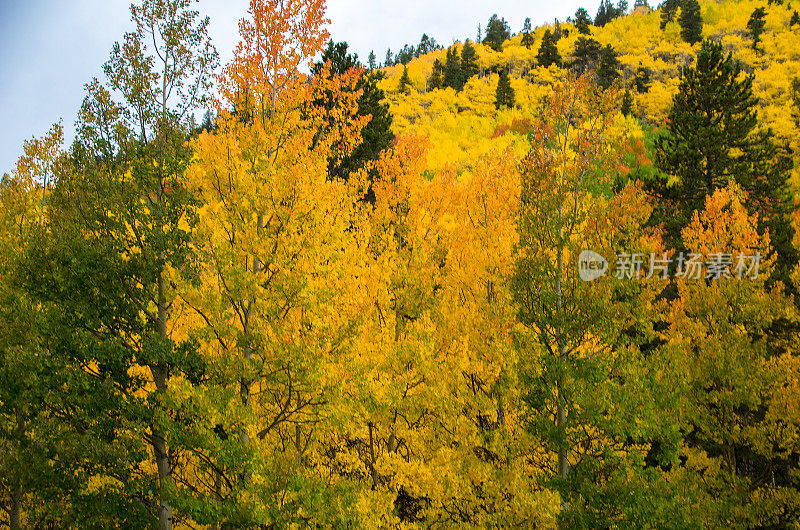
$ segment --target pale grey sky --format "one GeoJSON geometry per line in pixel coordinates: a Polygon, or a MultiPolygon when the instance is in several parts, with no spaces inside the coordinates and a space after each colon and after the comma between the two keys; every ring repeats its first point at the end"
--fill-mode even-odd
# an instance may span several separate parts
{"type": "MultiPolygon", "coordinates": [[[[83,85],[95,76],[103,81],[101,68],[114,42],[131,29],[128,0],[0,0],[0,174],[11,170],[21,151],[23,140],[44,134],[55,121],[62,118],[67,139],[71,141],[77,110],[83,98],[83,85]]],[[[405,44],[416,44],[423,32],[445,45],[467,38],[475,39],[478,23],[484,26],[493,12],[508,20],[513,33],[519,31],[526,17],[531,17],[534,26],[557,19],[564,20],[582,5],[594,16],[599,0],[526,1],[522,0],[462,0],[458,2],[439,0],[328,0],[328,16],[331,20],[330,32],[335,41],[347,41],[364,63],[370,50],[374,49],[379,61],[383,60],[387,47],[396,52],[405,44]]],[[[238,39],[237,23],[247,12],[248,0],[198,0],[197,10],[211,18],[210,31],[223,63],[227,62],[238,39]]]]}

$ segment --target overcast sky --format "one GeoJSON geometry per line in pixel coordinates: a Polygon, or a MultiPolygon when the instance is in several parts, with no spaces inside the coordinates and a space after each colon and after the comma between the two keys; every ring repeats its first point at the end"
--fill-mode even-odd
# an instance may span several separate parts
{"type": "MultiPolygon", "coordinates": [[[[63,119],[66,136],[71,141],[77,110],[83,98],[83,86],[94,77],[102,78],[101,66],[106,59],[113,43],[131,28],[128,0],[0,0],[0,173],[11,170],[20,153],[23,140],[44,134],[55,121],[63,119]]],[[[475,39],[478,24],[484,25],[493,12],[508,20],[513,33],[519,31],[526,17],[531,17],[534,26],[559,18],[563,21],[582,5],[593,15],[599,0],[532,1],[528,0],[450,0],[328,0],[328,16],[331,20],[330,32],[336,41],[347,41],[364,62],[370,50],[374,49],[379,61],[383,60],[387,47],[396,52],[406,43],[416,44],[423,32],[444,45],[467,38],[475,39]]],[[[198,0],[197,10],[211,18],[210,31],[223,63],[227,62],[238,39],[237,22],[247,12],[248,0],[198,0]]]]}

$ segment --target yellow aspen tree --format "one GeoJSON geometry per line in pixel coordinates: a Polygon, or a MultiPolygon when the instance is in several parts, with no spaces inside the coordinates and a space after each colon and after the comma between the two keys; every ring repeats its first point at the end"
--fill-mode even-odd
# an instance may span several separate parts
{"type": "Polygon", "coordinates": [[[313,0],[288,2],[252,0],[248,17],[240,23],[241,42],[221,77],[222,95],[229,108],[219,107],[218,129],[195,140],[195,159],[187,173],[188,184],[200,203],[193,247],[199,259],[196,275],[183,280],[182,299],[191,323],[186,332],[198,339],[208,364],[209,385],[192,391],[178,384],[172,389],[175,407],[200,407],[205,422],[196,426],[195,460],[204,474],[206,487],[197,497],[197,520],[219,524],[283,524],[304,516],[336,518],[336,513],[307,514],[320,490],[313,485],[308,459],[328,393],[338,382],[328,375],[348,341],[349,323],[358,302],[344,293],[352,286],[361,244],[357,223],[359,184],[327,179],[327,164],[334,147],[344,154],[355,145],[358,134],[368,117],[357,117],[357,70],[332,77],[325,72],[312,78],[301,73],[326,40],[324,2],[313,0]],[[331,107],[315,105],[325,95],[331,107]]]}

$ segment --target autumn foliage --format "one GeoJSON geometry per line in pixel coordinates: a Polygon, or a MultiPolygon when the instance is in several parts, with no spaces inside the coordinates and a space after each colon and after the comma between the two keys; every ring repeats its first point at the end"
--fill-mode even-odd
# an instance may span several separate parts
{"type": "MultiPolygon", "coordinates": [[[[0,182],[0,496],[9,527],[118,528],[584,528],[790,528],[800,524],[798,316],[791,276],[794,239],[771,228],[797,222],[797,211],[758,203],[734,179],[711,187],[678,231],[670,234],[667,195],[678,178],[653,165],[654,146],[668,129],[620,112],[625,87],[552,67],[522,68],[545,28],[476,48],[479,64],[460,90],[427,87],[426,71],[445,50],[435,50],[370,81],[393,88],[404,70],[404,90],[385,89],[395,119],[393,144],[345,175],[331,174],[330,168],[364,144],[371,116],[362,111],[365,68],[312,63],[328,42],[325,0],[251,0],[233,58],[216,77],[213,120],[198,128],[190,118],[193,95],[171,104],[164,87],[208,86],[216,55],[204,46],[207,21],[197,23],[187,0],[146,0],[151,34],[164,26],[163,47],[186,59],[184,66],[155,59],[131,33],[106,67],[115,92],[94,81],[88,85],[76,142],[65,150],[61,125],[27,143],[15,171],[0,182]],[[510,74],[516,105],[495,109],[496,67],[502,59],[510,74]],[[583,277],[587,250],[608,266],[595,277],[583,277]],[[687,256],[701,257],[702,276],[681,274],[687,256]]],[[[671,79],[659,76],[651,102],[637,91],[637,107],[660,119],[671,79]]],[[[603,30],[615,35],[630,24],[624,16],[608,22],[603,30]]]]}

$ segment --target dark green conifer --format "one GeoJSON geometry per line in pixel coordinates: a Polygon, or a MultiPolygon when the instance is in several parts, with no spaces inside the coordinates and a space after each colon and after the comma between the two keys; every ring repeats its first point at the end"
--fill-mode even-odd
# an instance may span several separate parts
{"type": "Polygon", "coordinates": [[[478,57],[475,48],[468,38],[464,44],[461,51],[461,68],[463,80],[462,87],[469,78],[478,74],[479,69],[478,64],[478,57]]]}
{"type": "Polygon", "coordinates": [[[537,61],[540,66],[547,67],[554,65],[561,66],[561,59],[556,44],[556,40],[548,27],[545,31],[537,56],[537,61]]]}
{"type": "Polygon", "coordinates": [[[631,114],[633,110],[633,98],[630,89],[626,89],[623,98],[621,107],[621,111],[624,116],[627,116],[631,114]]]}
{"type": "Polygon", "coordinates": [[[444,66],[439,59],[435,59],[433,66],[433,70],[428,82],[428,89],[430,90],[442,88],[443,86],[444,66]]]}
{"type": "Polygon", "coordinates": [[[691,45],[698,43],[702,40],[702,35],[703,23],[698,0],[684,0],[680,6],[681,8],[679,19],[679,23],[681,28],[680,33],[683,40],[691,45]]]}
{"type": "Polygon", "coordinates": [[[576,10],[574,24],[578,32],[583,35],[587,35],[590,34],[590,27],[592,23],[590,16],[585,8],[581,7],[576,10]]]}
{"type": "Polygon", "coordinates": [[[510,29],[508,24],[505,19],[499,18],[494,13],[491,17],[486,27],[486,34],[483,43],[491,47],[495,51],[501,51],[503,43],[510,38],[510,29]]]}
{"type": "Polygon", "coordinates": [[[638,93],[644,93],[649,90],[650,80],[650,72],[649,68],[643,66],[639,66],[636,71],[634,79],[635,86],[638,93]]]}
{"type": "MultiPolygon", "coordinates": [[[[347,179],[350,174],[362,168],[369,161],[377,159],[381,151],[388,148],[394,136],[391,130],[392,120],[388,105],[382,101],[385,99],[384,93],[377,84],[384,74],[378,70],[366,71],[357,82],[355,89],[363,92],[358,100],[358,116],[372,116],[361,132],[361,141],[350,154],[342,158],[336,152],[328,161],[329,177],[347,179]]],[[[312,66],[312,74],[317,75],[321,72],[323,64],[330,61],[331,74],[340,75],[353,68],[363,68],[357,55],[347,53],[348,46],[346,42],[335,43],[331,40],[321,56],[321,60],[312,66]]],[[[316,103],[331,108],[334,104],[331,94],[325,99],[316,103]]]]}
{"type": "Polygon", "coordinates": [[[594,39],[581,36],[576,41],[573,51],[573,58],[570,64],[570,68],[579,75],[596,66],[598,62],[602,48],[599,42],[594,39]]]}
{"type": "Polygon", "coordinates": [[[758,7],[753,11],[747,24],[747,28],[752,39],[752,47],[754,51],[761,40],[761,36],[764,32],[766,11],[764,7],[758,7]]]}
{"type": "Polygon", "coordinates": [[[532,33],[532,27],[530,18],[526,18],[522,30],[522,34],[521,45],[525,46],[526,48],[530,48],[534,41],[532,33]]]}
{"type": "Polygon", "coordinates": [[[510,83],[509,77],[505,69],[500,71],[498,83],[496,91],[496,100],[495,105],[498,110],[505,108],[513,108],[515,103],[515,93],[510,83]]]}
{"type": "Polygon", "coordinates": [[[443,87],[450,87],[459,92],[463,87],[464,83],[464,79],[461,65],[461,61],[457,46],[453,44],[447,51],[442,83],[443,87]]]}
{"type": "Polygon", "coordinates": [[[623,9],[627,11],[627,2],[620,2],[619,6],[614,6],[610,0],[602,0],[598,9],[598,11],[595,17],[594,25],[600,27],[601,27],[623,14],[624,14],[623,9]]]}
{"type": "Polygon", "coordinates": [[[659,9],[661,13],[660,29],[664,30],[668,23],[674,21],[677,11],[680,6],[680,0],[666,0],[659,5],[659,9]]]}
{"type": "Polygon", "coordinates": [[[793,231],[788,221],[790,207],[787,180],[792,165],[791,158],[776,148],[768,134],[759,133],[757,116],[758,100],[753,94],[753,75],[742,77],[742,65],[729,54],[725,57],[721,44],[706,39],[698,53],[695,67],[686,69],[673,103],[665,133],[656,140],[656,163],[659,169],[678,180],[674,183],[660,179],[653,183],[653,194],[660,199],[660,218],[655,221],[664,222],[668,244],[679,249],[681,229],[689,223],[693,211],[703,209],[706,196],[734,181],[748,193],[750,213],[758,213],[760,231],[767,228],[779,256],[778,270],[774,278],[786,280],[796,259],[791,241],[793,231]]]}
{"type": "Polygon", "coordinates": [[[619,62],[616,51],[610,45],[606,45],[601,51],[597,69],[596,72],[598,85],[605,89],[609,88],[614,81],[620,76],[619,71],[619,62]]]}
{"type": "Polygon", "coordinates": [[[407,65],[403,65],[403,73],[400,79],[398,88],[401,93],[408,94],[411,92],[412,84],[409,76],[408,71],[407,65]]]}

